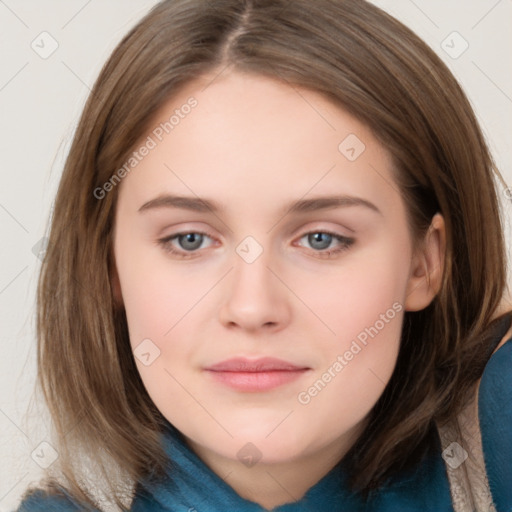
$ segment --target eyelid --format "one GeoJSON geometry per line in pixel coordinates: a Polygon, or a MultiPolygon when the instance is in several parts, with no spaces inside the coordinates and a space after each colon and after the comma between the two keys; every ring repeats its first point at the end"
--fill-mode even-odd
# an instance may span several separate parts
{"type": "Polygon", "coordinates": [[[165,243],[175,239],[179,237],[179,236],[183,236],[189,234],[196,234],[206,236],[214,241],[218,241],[216,237],[215,237],[210,233],[206,230],[200,229],[184,229],[186,230],[181,230],[171,234],[158,239],[158,242],[165,243]]]}
{"type": "MultiPolygon", "coordinates": [[[[334,254],[340,253],[350,248],[356,239],[340,234],[334,230],[320,227],[316,227],[305,231],[301,231],[300,234],[295,236],[294,240],[300,240],[308,235],[320,233],[329,235],[338,241],[339,246],[333,249],[315,250],[299,245],[299,247],[303,247],[309,252],[318,257],[322,257],[327,258],[334,254]]],[[[168,252],[184,259],[188,259],[197,257],[201,254],[202,250],[188,251],[177,249],[170,243],[177,238],[188,234],[197,234],[205,236],[214,241],[213,246],[219,240],[205,229],[192,229],[183,229],[164,237],[158,239],[157,243],[162,246],[168,252]]]]}
{"type": "Polygon", "coordinates": [[[300,235],[299,240],[309,235],[318,233],[327,234],[331,236],[338,241],[339,246],[331,249],[317,250],[306,248],[309,252],[314,254],[316,257],[325,258],[331,257],[332,255],[336,255],[343,252],[351,247],[355,243],[355,239],[353,238],[342,235],[334,231],[327,229],[315,229],[302,233],[304,234],[300,235]]]}
{"type": "Polygon", "coordinates": [[[196,230],[191,229],[187,230],[183,230],[158,239],[156,241],[157,245],[158,245],[167,253],[175,256],[179,259],[187,260],[188,259],[195,259],[200,255],[200,251],[186,251],[177,249],[173,246],[171,242],[175,239],[181,236],[192,233],[206,236],[211,239],[215,241],[215,237],[214,237],[209,233],[205,230],[198,229],[196,230]]]}
{"type": "Polygon", "coordinates": [[[299,239],[311,234],[316,234],[318,233],[327,234],[333,237],[333,238],[347,240],[352,240],[352,238],[330,230],[328,229],[314,229],[305,232],[300,235],[299,234],[299,239]]]}
{"type": "Polygon", "coordinates": [[[303,224],[302,227],[297,230],[294,230],[293,239],[299,239],[307,235],[317,233],[324,233],[334,236],[332,237],[340,238],[346,240],[353,239],[353,235],[355,231],[347,226],[337,224],[336,227],[327,227],[326,224],[332,224],[332,222],[313,221],[306,224],[306,229],[303,224]]]}
{"type": "MultiPolygon", "coordinates": [[[[200,229],[186,229],[178,231],[166,236],[160,238],[159,241],[167,241],[184,235],[193,233],[207,236],[213,240],[219,240],[208,231],[198,228],[200,229]]],[[[344,235],[332,230],[325,228],[313,228],[313,229],[302,231],[294,236],[294,238],[302,238],[307,235],[311,234],[320,233],[325,233],[337,238],[350,239],[351,237],[344,235]]]]}

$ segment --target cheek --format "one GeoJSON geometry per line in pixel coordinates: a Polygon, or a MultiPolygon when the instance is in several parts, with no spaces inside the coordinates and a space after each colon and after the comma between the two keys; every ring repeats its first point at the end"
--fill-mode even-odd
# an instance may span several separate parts
{"type": "MultiPolygon", "coordinates": [[[[129,336],[139,374],[151,399],[168,420],[173,421],[176,411],[187,410],[192,406],[186,400],[188,396],[177,382],[187,381],[182,376],[182,371],[187,369],[195,346],[189,342],[192,335],[196,307],[206,290],[204,280],[202,289],[197,289],[199,278],[188,278],[178,271],[170,271],[169,266],[155,261],[146,261],[144,253],[139,256],[133,251],[130,258],[118,260],[118,267],[128,326],[129,336]]],[[[193,389],[190,383],[186,382],[187,390],[193,389]]]]}
{"type": "Polygon", "coordinates": [[[366,255],[363,251],[337,272],[317,278],[313,287],[311,280],[305,280],[299,292],[308,299],[308,304],[321,320],[317,325],[317,332],[322,332],[322,336],[314,336],[316,349],[322,356],[318,369],[296,399],[306,411],[305,415],[322,423],[322,427],[333,436],[352,427],[366,416],[381,395],[393,372],[398,354],[404,310],[403,305],[409,267],[407,246],[400,252],[398,240],[392,242],[380,245],[380,251],[373,250],[366,255]]]}
{"type": "Polygon", "coordinates": [[[403,313],[403,307],[391,283],[382,283],[390,286],[375,287],[370,281],[355,288],[353,293],[349,293],[339,301],[340,306],[325,312],[323,319],[337,333],[314,338],[317,351],[322,354],[321,362],[296,396],[296,419],[301,418],[312,431],[311,435],[313,439],[334,440],[343,433],[358,429],[382,394],[393,372],[398,354],[403,313]]]}
{"type": "Polygon", "coordinates": [[[171,267],[164,257],[154,258],[148,258],[144,252],[130,251],[130,257],[124,258],[117,258],[117,263],[124,305],[127,317],[131,343],[135,345],[141,340],[147,338],[153,339],[159,345],[171,336],[176,327],[199,302],[206,286],[204,278],[200,279],[192,274],[189,276],[178,266],[171,267]]]}
{"type": "MultiPolygon", "coordinates": [[[[355,338],[358,334],[376,323],[394,303],[402,304],[407,283],[409,267],[407,250],[401,251],[389,244],[379,244],[379,251],[372,248],[349,257],[345,261],[332,271],[316,274],[313,279],[307,272],[295,279],[295,292],[302,298],[309,308],[319,318],[315,326],[322,335],[319,339],[324,339],[332,349],[333,345],[340,349],[346,341],[355,338]]],[[[394,314],[393,309],[389,314],[394,314]]]]}

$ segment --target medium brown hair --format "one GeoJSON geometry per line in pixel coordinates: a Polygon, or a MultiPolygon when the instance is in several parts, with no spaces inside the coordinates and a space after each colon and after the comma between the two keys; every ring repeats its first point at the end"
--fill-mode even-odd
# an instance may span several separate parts
{"type": "Polygon", "coordinates": [[[118,186],[99,201],[94,194],[121,167],[161,106],[187,84],[199,77],[229,69],[266,76],[321,93],[368,126],[392,156],[397,185],[405,201],[413,240],[420,243],[436,211],[445,217],[447,238],[442,287],[433,302],[423,311],[405,314],[398,361],[391,379],[371,413],[368,425],[349,453],[351,485],[364,494],[377,488],[399,469],[415,464],[430,445],[435,424],[454,417],[480,375],[491,350],[482,335],[497,311],[506,288],[506,259],[498,199],[493,176],[494,163],[471,107],[459,84],[439,57],[408,28],[372,4],[362,0],[167,0],[159,4],[123,38],[102,70],[84,108],[62,176],[38,288],[38,352],[39,380],[60,438],[60,458],[69,491],[80,499],[87,499],[86,485],[79,479],[74,459],[86,453],[100,472],[112,461],[130,483],[163,472],[165,460],[159,440],[163,419],[142,384],[131,351],[124,311],[115,304],[111,284],[113,267],[112,238],[118,186]]]}

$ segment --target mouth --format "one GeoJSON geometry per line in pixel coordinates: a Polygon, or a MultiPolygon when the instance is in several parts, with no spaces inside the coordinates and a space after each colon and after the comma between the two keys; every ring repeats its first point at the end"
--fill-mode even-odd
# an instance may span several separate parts
{"type": "Polygon", "coordinates": [[[272,358],[261,358],[253,360],[242,358],[234,358],[210,366],[204,369],[215,381],[241,392],[259,392],[268,391],[292,382],[302,376],[311,369],[309,367],[299,366],[283,360],[272,358]]]}

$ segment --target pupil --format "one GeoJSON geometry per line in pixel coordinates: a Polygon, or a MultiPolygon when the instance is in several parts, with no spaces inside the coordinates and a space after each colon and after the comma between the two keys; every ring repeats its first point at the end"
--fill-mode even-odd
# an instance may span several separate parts
{"type": "Polygon", "coordinates": [[[315,233],[309,235],[309,239],[308,241],[312,247],[319,249],[323,249],[328,248],[332,240],[332,235],[325,233],[315,233]]]}
{"type": "Polygon", "coordinates": [[[195,233],[188,233],[190,234],[182,235],[180,241],[181,244],[184,249],[192,250],[200,247],[202,242],[202,235],[195,233]]]}

